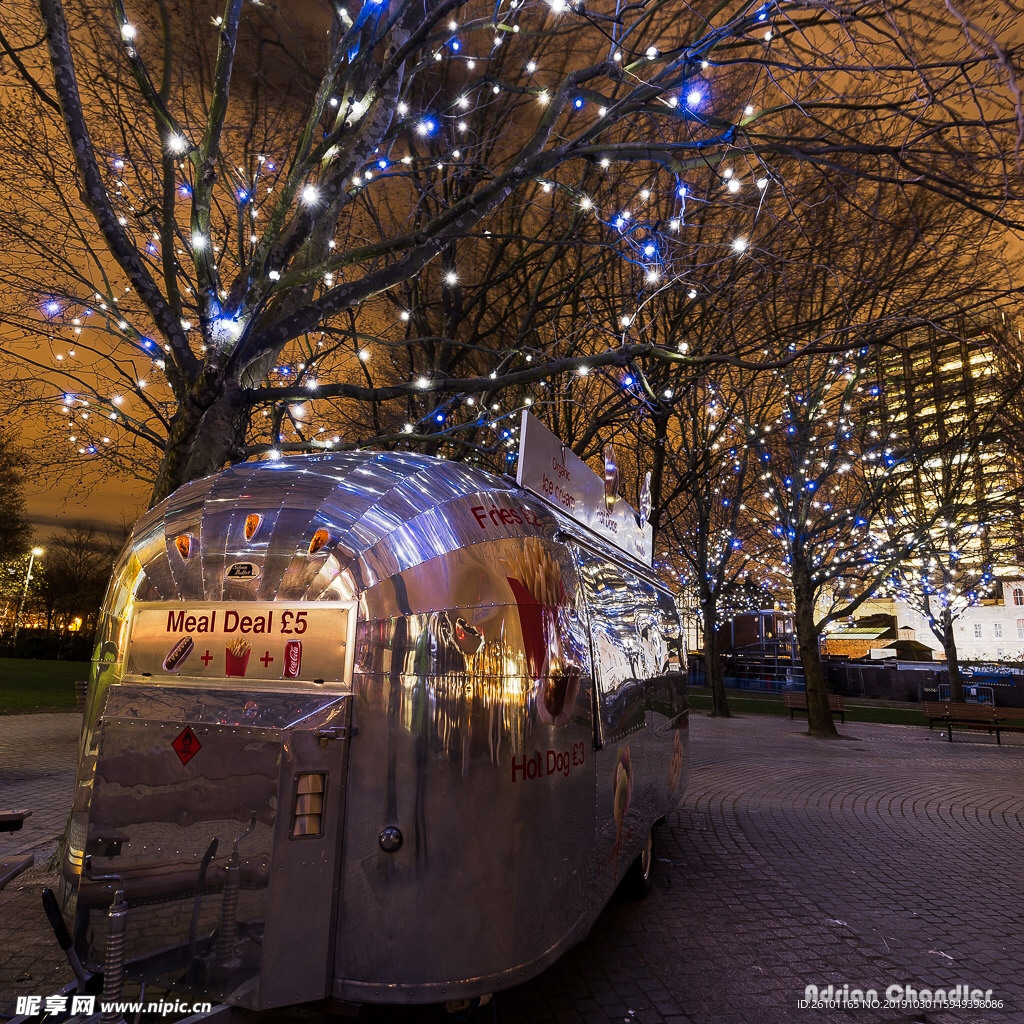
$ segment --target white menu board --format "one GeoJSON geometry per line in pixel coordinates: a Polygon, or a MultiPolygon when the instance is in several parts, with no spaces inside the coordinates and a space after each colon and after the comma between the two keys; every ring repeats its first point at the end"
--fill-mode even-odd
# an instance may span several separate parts
{"type": "Polygon", "coordinates": [[[524,409],[522,416],[517,482],[632,556],[650,565],[653,557],[653,531],[649,523],[640,526],[638,514],[620,495],[610,508],[606,505],[604,480],[566,446],[534,416],[524,409]]]}

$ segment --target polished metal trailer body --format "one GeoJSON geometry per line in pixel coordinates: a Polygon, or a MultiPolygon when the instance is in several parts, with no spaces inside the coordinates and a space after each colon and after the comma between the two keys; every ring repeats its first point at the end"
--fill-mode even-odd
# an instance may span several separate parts
{"type": "Polygon", "coordinates": [[[131,974],[257,1010],[332,996],[357,1001],[441,1001],[492,992],[536,973],[585,935],[628,867],[644,853],[652,827],[681,799],[685,778],[687,720],[678,619],[672,598],[644,567],[505,478],[428,457],[380,453],[313,456],[236,467],[182,488],[140,521],[117,564],[105,604],[83,732],[76,797],[65,843],[62,904],[86,963],[102,968],[111,899],[120,887],[127,902],[126,947],[131,974]]]}

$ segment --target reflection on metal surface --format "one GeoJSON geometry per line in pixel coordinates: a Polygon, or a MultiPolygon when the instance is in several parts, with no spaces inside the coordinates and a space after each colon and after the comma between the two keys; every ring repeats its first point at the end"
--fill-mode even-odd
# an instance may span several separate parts
{"type": "Polygon", "coordinates": [[[76,919],[77,941],[93,961],[102,947],[108,888],[83,876],[84,867],[121,874],[128,901],[127,949],[137,975],[258,1009],[325,997],[421,1001],[491,991],[544,966],[585,933],[652,826],[682,794],[685,777],[685,704],[674,602],[644,571],[508,480],[425,457],[393,453],[320,456],[238,466],[183,488],[141,519],[115,567],[98,630],[75,803],[66,839],[64,909],[76,919]],[[187,557],[177,543],[191,537],[187,557]]]}
{"type": "MultiPolygon", "coordinates": [[[[112,689],[103,717],[85,843],[92,878],[117,873],[128,901],[126,948],[139,976],[252,1006],[280,998],[279,986],[298,986],[284,1001],[294,1001],[304,989],[324,985],[322,966],[295,967],[284,980],[276,977],[276,966],[292,944],[318,936],[326,949],[331,910],[309,905],[292,924],[275,909],[301,866],[306,885],[331,884],[340,832],[341,745],[320,746],[314,731],[348,721],[350,696],[268,694],[254,714],[237,692],[119,685],[112,689]],[[180,722],[194,738],[189,758],[175,756],[180,722]],[[292,799],[299,789],[314,791],[319,783],[317,809],[292,799]],[[318,847],[312,859],[291,849],[294,835],[318,847]],[[317,830],[298,831],[315,817],[317,830]]],[[[109,886],[82,878],[78,898],[78,929],[88,962],[95,962],[104,948],[109,886]]]]}

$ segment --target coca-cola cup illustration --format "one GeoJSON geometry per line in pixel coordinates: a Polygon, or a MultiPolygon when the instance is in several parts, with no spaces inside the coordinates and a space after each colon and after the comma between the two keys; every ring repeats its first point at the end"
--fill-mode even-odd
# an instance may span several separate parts
{"type": "Polygon", "coordinates": [[[284,678],[298,678],[301,670],[302,642],[298,640],[288,640],[285,645],[284,668],[284,678]]]}
{"type": "Polygon", "coordinates": [[[236,638],[226,647],[225,658],[226,676],[245,676],[251,651],[251,644],[243,638],[236,638]]]}

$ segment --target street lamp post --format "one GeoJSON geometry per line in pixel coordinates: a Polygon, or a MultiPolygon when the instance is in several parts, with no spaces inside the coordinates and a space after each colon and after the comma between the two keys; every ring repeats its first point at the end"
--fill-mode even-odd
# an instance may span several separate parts
{"type": "Polygon", "coordinates": [[[16,643],[21,623],[22,614],[25,601],[28,591],[30,581],[32,577],[32,569],[35,558],[42,555],[45,550],[41,547],[32,547],[30,554],[30,558],[26,574],[24,585],[20,599],[14,624],[12,643],[12,649],[16,643]]]}

